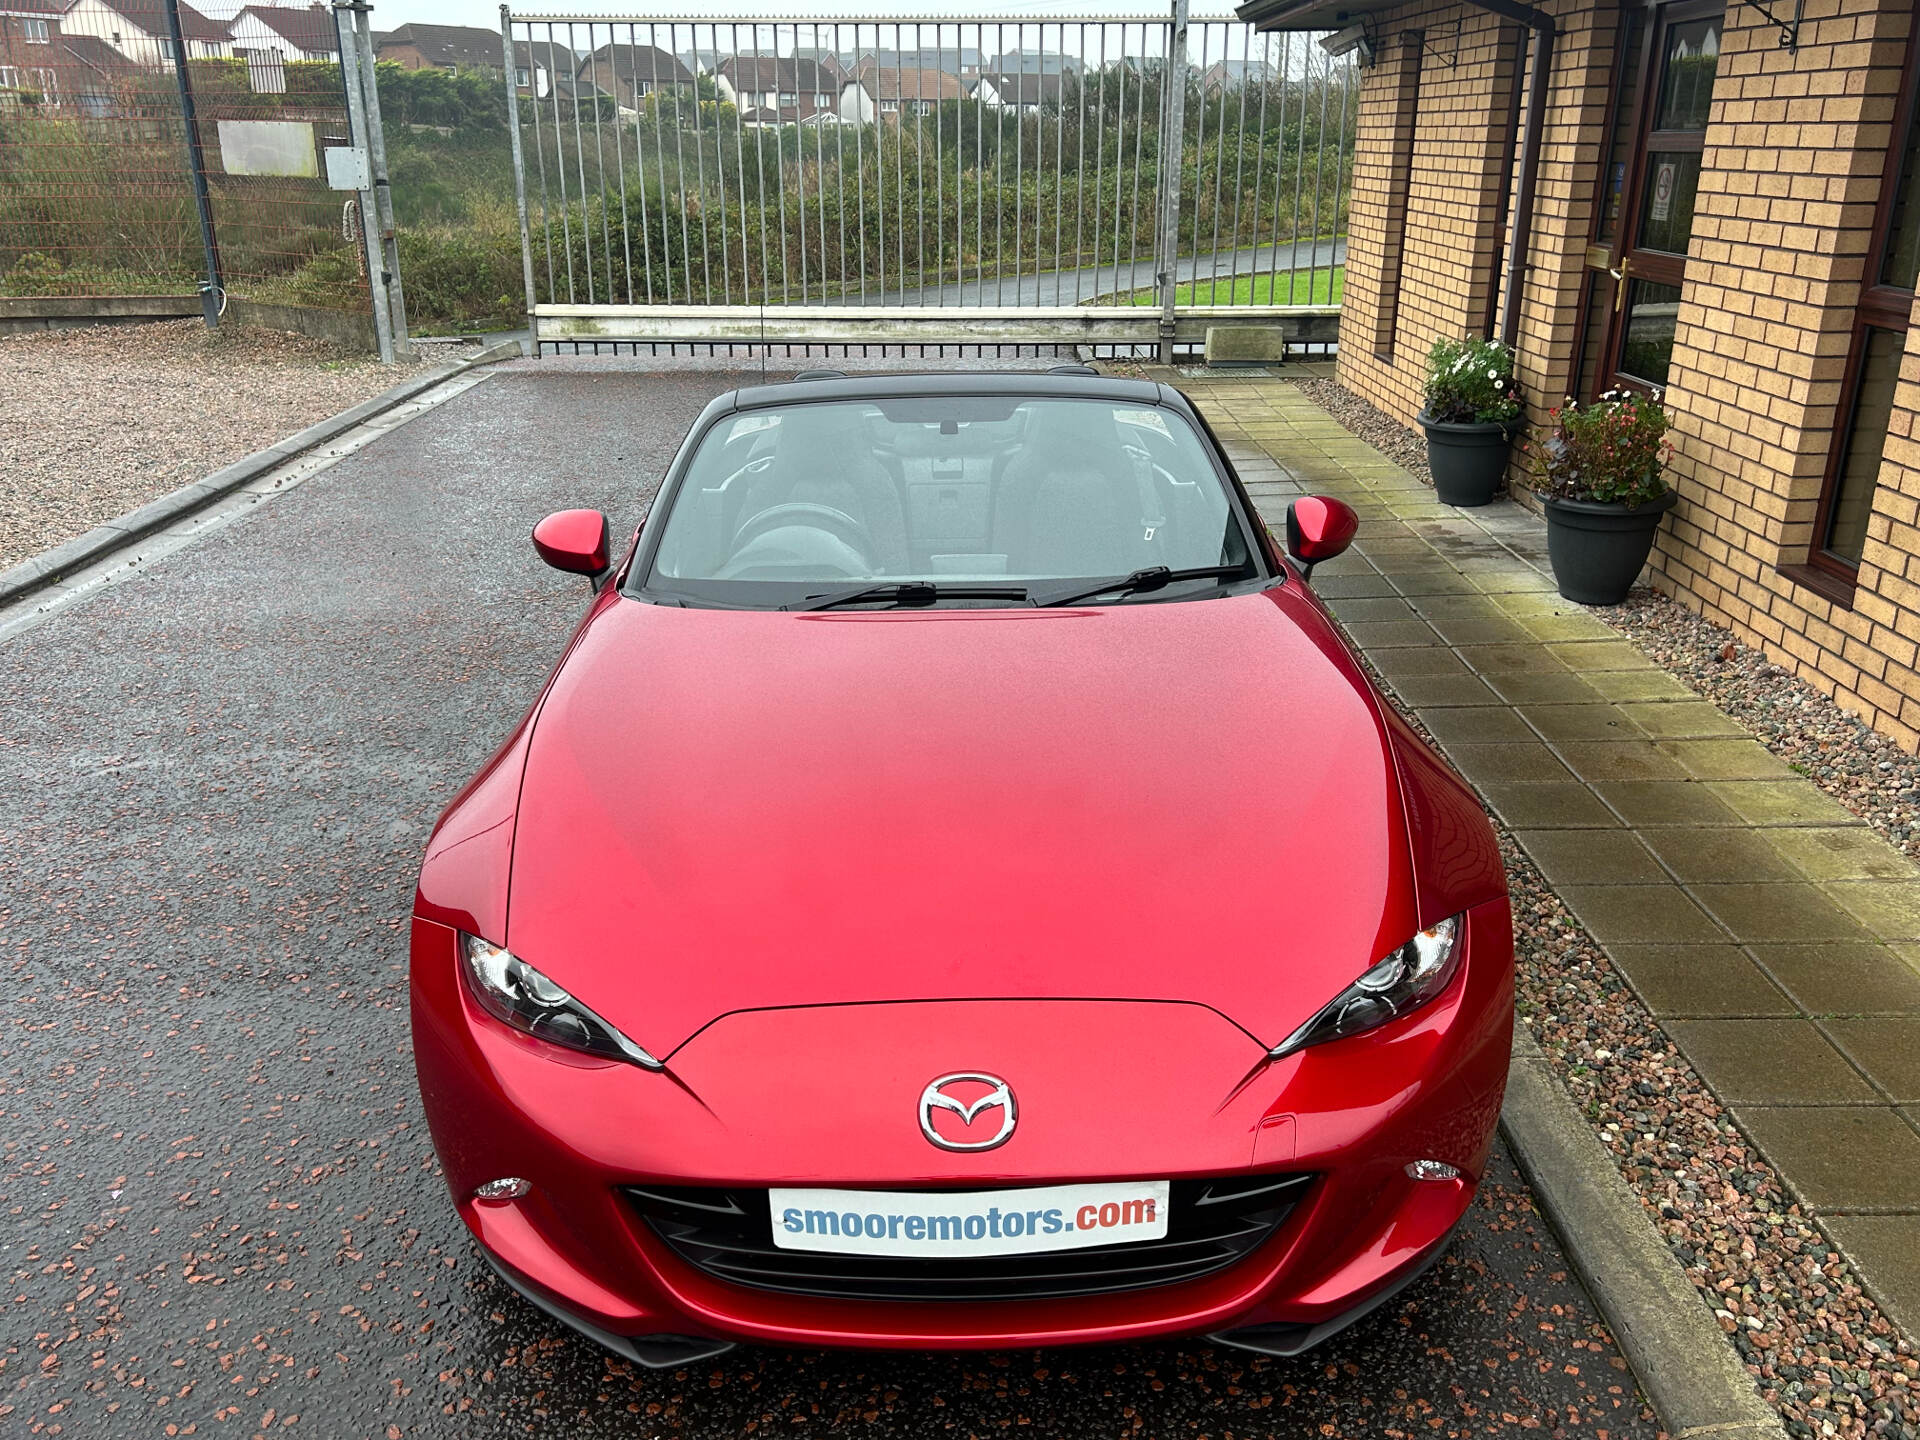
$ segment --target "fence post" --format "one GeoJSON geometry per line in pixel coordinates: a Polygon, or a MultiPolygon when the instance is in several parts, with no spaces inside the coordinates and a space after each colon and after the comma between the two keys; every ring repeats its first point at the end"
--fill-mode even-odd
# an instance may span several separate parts
{"type": "Polygon", "coordinates": [[[362,196],[362,222],[368,238],[370,288],[384,293],[375,302],[376,334],[380,327],[381,301],[383,297],[390,340],[383,350],[382,359],[411,358],[394,214],[392,205],[372,43],[369,4],[364,0],[333,0],[339,35],[343,78],[347,85],[350,115],[355,121],[356,137],[367,152],[371,191],[362,196]]]}
{"type": "Polygon", "coordinates": [[[353,27],[349,4],[336,0],[334,8],[341,71],[352,140],[365,157],[362,186],[358,191],[358,205],[369,287],[371,312],[379,358],[384,365],[393,363],[395,356],[388,290],[384,282],[385,250],[377,234],[378,211],[365,112],[365,93],[359,77],[358,50],[350,33],[353,27]]]}
{"type": "Polygon", "coordinates": [[[217,329],[224,302],[220,258],[211,209],[204,154],[188,65],[188,56],[179,13],[177,0],[166,0],[165,8],[173,54],[188,151],[189,166],[203,242],[206,278],[201,287],[205,323],[209,329],[217,329]]]}
{"type": "Polygon", "coordinates": [[[1189,13],[1189,0],[1173,0],[1159,162],[1160,236],[1160,263],[1156,278],[1160,291],[1159,361],[1170,366],[1174,357],[1175,311],[1178,266],[1177,259],[1180,214],[1189,13]]]}
{"type": "MultiPolygon", "coordinates": [[[[517,73],[517,57],[513,39],[510,6],[502,2],[500,9],[508,109],[508,127],[514,175],[516,207],[522,245],[523,275],[528,323],[532,337],[530,352],[537,358],[540,352],[534,310],[537,302],[525,175],[523,138],[521,134],[517,73]]],[[[533,105],[538,106],[538,72],[529,31],[528,89],[533,105]]]]}

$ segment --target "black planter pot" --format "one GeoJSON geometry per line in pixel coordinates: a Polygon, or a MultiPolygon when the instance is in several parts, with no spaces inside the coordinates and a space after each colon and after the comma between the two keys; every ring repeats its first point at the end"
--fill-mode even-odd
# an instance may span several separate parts
{"type": "Polygon", "coordinates": [[[1499,423],[1453,423],[1433,421],[1424,411],[1416,417],[1426,435],[1430,468],[1438,498],[1444,503],[1458,507],[1475,507],[1490,504],[1501,484],[1507,467],[1511,438],[1510,426],[1499,423]]]}
{"type": "Polygon", "coordinates": [[[1658,498],[1634,508],[1614,503],[1544,498],[1550,561],[1561,597],[1585,605],[1609,606],[1622,604],[1647,559],[1663,515],[1676,504],[1677,494],[1670,489],[1658,498]]]}

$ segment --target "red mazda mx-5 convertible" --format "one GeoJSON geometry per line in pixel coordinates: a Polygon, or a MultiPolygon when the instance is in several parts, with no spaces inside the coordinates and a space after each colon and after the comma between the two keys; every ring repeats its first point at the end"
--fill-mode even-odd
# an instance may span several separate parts
{"type": "Polygon", "coordinates": [[[1299,1352],[1396,1294],[1437,1258],[1476,1192],[1503,1094],[1512,1022],[1512,927],[1497,843],[1473,795],[1382,702],[1308,586],[1309,571],[1352,540],[1355,514],[1335,499],[1297,499],[1276,545],[1201,418],[1175,390],[1084,374],[804,378],[725,394],[694,425],[628,555],[616,560],[598,512],[551,515],[532,537],[547,563],[592,578],[593,602],[529,715],[444,815],[427,848],[412,925],[412,1006],[420,1090],[458,1214],[508,1283],[555,1316],[641,1364],[680,1365],[743,1343],[888,1347],[1007,1347],[1197,1335],[1279,1355],[1299,1352]]]}

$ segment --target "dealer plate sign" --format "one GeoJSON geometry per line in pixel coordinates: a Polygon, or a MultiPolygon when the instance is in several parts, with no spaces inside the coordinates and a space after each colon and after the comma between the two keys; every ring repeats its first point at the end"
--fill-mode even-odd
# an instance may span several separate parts
{"type": "Polygon", "coordinates": [[[769,1190],[773,1243],[783,1249],[901,1257],[970,1257],[1057,1251],[1165,1238],[1168,1223],[1169,1181],[1099,1182],[1095,1183],[968,1192],[774,1188],[769,1190]]]}

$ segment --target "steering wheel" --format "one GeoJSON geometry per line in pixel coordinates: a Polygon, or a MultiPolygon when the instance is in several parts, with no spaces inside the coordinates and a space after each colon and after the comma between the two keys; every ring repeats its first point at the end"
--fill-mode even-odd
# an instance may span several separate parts
{"type": "Polygon", "coordinates": [[[777,504],[756,513],[742,523],[733,538],[733,549],[736,554],[747,544],[770,530],[791,526],[803,526],[827,531],[865,557],[871,557],[875,548],[873,539],[866,525],[845,511],[821,503],[800,501],[777,504]]]}

